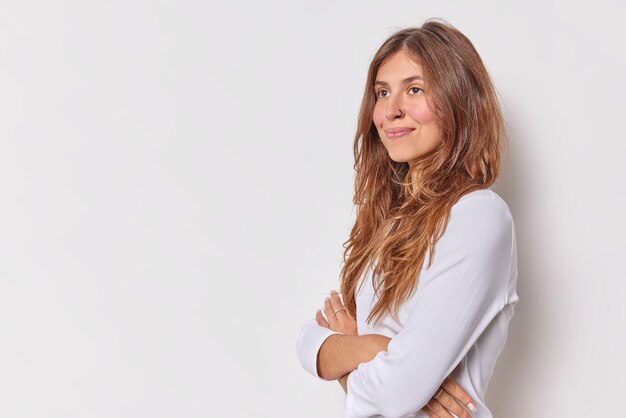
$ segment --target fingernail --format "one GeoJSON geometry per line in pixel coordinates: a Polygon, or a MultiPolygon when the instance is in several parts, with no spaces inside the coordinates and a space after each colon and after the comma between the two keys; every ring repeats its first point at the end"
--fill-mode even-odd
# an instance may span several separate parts
{"type": "Polygon", "coordinates": [[[468,403],[468,408],[473,412],[477,412],[477,409],[473,403],[468,403]]]}

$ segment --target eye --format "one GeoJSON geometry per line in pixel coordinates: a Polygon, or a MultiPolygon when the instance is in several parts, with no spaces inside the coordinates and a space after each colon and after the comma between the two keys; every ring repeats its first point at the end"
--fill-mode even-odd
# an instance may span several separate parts
{"type": "Polygon", "coordinates": [[[418,87],[412,87],[411,86],[410,91],[415,91],[415,94],[418,94],[418,92],[414,90],[422,91],[423,93],[423,89],[418,87]]]}
{"type": "Polygon", "coordinates": [[[376,96],[377,98],[381,97],[385,97],[386,96],[381,96],[381,92],[386,92],[386,90],[382,89],[381,89],[376,92],[376,96]]]}

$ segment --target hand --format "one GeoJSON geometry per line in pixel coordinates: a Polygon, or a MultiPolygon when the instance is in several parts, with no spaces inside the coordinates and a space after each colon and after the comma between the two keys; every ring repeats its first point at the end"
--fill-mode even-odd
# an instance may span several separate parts
{"type": "MultiPolygon", "coordinates": [[[[443,389],[439,395],[435,395],[422,410],[427,414],[429,418],[454,418],[448,411],[453,412],[458,418],[470,418],[471,416],[460,404],[466,405],[470,410],[475,405],[471,397],[458,385],[454,381],[448,377],[444,381],[441,386],[443,389]]],[[[474,409],[472,412],[476,412],[474,409]]]]}
{"type": "Polygon", "coordinates": [[[358,335],[357,320],[347,312],[337,292],[331,289],[330,298],[326,298],[324,305],[324,312],[328,321],[325,319],[320,310],[317,311],[316,317],[316,321],[319,325],[341,333],[345,335],[358,335]]]}

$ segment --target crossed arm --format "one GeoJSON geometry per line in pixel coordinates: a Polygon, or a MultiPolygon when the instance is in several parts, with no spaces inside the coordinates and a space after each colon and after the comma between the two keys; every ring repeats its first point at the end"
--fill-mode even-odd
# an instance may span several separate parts
{"type": "MultiPolygon", "coordinates": [[[[342,375],[337,379],[344,392],[347,394],[347,383],[348,377],[352,371],[356,369],[359,363],[363,362],[367,362],[373,359],[379,351],[387,351],[387,348],[390,338],[379,334],[372,334],[359,337],[357,336],[358,340],[354,342],[350,341],[346,341],[344,337],[335,335],[331,336],[329,339],[334,339],[335,344],[331,341],[327,351],[325,348],[320,354],[323,352],[326,357],[328,352],[335,350],[334,345],[346,344],[355,346],[358,352],[357,356],[347,358],[350,367],[350,371],[342,375]],[[356,365],[353,359],[359,357],[359,354],[362,358],[362,360],[356,360],[356,365]]],[[[330,367],[330,373],[334,372],[332,365],[330,367]]],[[[324,363],[327,364],[329,360],[324,363]]]]}
{"type": "MultiPolygon", "coordinates": [[[[317,375],[328,380],[337,380],[346,394],[348,390],[347,384],[348,376],[357,368],[359,363],[371,361],[378,352],[386,351],[391,338],[378,334],[357,335],[356,322],[345,311],[335,316],[335,311],[344,307],[336,292],[332,291],[330,300],[325,303],[325,312],[333,326],[318,312],[316,319],[319,325],[332,330],[341,330],[342,334],[332,334],[322,344],[317,356],[317,375]]],[[[448,377],[441,385],[445,390],[435,397],[422,409],[430,417],[452,417],[451,412],[462,418],[471,418],[467,412],[456,399],[462,404],[467,405],[470,410],[475,411],[471,397],[455,382],[448,377]]]]}
{"type": "Polygon", "coordinates": [[[352,417],[378,415],[401,416],[429,403],[429,399],[438,396],[438,387],[459,363],[506,302],[515,246],[513,222],[508,209],[496,197],[471,197],[460,203],[452,213],[446,232],[437,243],[437,256],[427,275],[420,277],[421,291],[416,294],[414,306],[401,331],[387,342],[388,348],[377,348],[366,344],[367,338],[381,338],[363,335],[350,339],[348,335],[341,338],[342,331],[333,327],[333,318],[348,316],[340,307],[328,307],[330,301],[326,302],[325,311],[332,327],[327,327],[320,321],[313,321],[302,329],[298,343],[298,351],[303,365],[311,374],[328,379],[338,379],[343,389],[347,390],[346,407],[352,417]],[[414,378],[423,374],[423,380],[414,378]]]}
{"type": "Polygon", "coordinates": [[[349,373],[356,369],[360,363],[364,363],[373,359],[379,351],[387,351],[387,345],[391,339],[385,336],[379,334],[357,335],[349,335],[333,334],[326,339],[322,345],[318,353],[317,366],[318,375],[324,379],[329,380],[333,380],[338,379],[343,389],[347,394],[347,389],[346,384],[349,373]]]}

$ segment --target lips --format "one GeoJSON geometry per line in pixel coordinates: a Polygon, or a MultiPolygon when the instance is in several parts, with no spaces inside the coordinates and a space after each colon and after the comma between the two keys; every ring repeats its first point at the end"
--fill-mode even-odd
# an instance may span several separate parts
{"type": "Polygon", "coordinates": [[[394,128],[386,129],[385,132],[388,138],[398,138],[406,135],[410,133],[414,130],[414,128],[398,127],[399,128],[394,128]]]}

